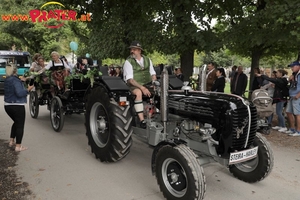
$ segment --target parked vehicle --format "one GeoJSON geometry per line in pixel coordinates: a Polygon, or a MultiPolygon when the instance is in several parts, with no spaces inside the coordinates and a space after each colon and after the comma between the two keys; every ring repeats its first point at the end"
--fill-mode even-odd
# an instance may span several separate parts
{"type": "Polygon", "coordinates": [[[0,91],[3,92],[4,90],[4,79],[6,78],[5,67],[8,64],[15,64],[18,68],[18,75],[21,76],[27,71],[28,71],[31,65],[31,58],[29,53],[27,52],[16,51],[0,50],[0,91]]]}

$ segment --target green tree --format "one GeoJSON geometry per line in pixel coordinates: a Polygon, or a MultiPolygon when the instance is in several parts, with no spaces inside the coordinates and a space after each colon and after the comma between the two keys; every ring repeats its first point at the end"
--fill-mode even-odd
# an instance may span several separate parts
{"type": "Polygon", "coordinates": [[[217,0],[212,2],[212,13],[211,17],[217,17],[220,24],[216,28],[221,34],[221,38],[223,38],[223,43],[232,51],[240,55],[247,56],[251,56],[251,84],[253,79],[253,69],[260,66],[260,59],[264,57],[279,55],[283,57],[288,55],[291,51],[295,52],[298,48],[299,37],[296,33],[300,30],[298,26],[300,18],[296,8],[298,7],[299,2],[290,0],[266,0],[248,1],[244,0],[230,1],[225,1],[217,0]]]}
{"type": "Polygon", "coordinates": [[[211,29],[209,23],[205,20],[206,12],[202,1],[172,0],[136,1],[130,0],[126,1],[114,0],[91,1],[73,0],[64,0],[65,4],[76,5],[82,5],[77,7],[81,13],[92,12],[92,21],[88,25],[90,32],[88,46],[92,54],[102,59],[109,58],[125,58],[129,55],[128,47],[133,40],[140,40],[147,53],[152,53],[154,49],[166,55],[178,54],[180,57],[180,64],[185,74],[185,78],[191,75],[194,64],[194,50],[200,51],[214,48],[217,43],[215,35],[211,29]]]}

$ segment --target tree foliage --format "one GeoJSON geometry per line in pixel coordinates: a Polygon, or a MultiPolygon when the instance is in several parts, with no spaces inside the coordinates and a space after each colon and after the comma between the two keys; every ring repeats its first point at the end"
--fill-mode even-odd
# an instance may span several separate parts
{"type": "Polygon", "coordinates": [[[229,1],[230,0],[225,1],[215,0],[213,5],[215,10],[213,14],[218,18],[219,23],[216,28],[223,39],[223,43],[228,48],[239,55],[250,56],[252,60],[251,67],[251,84],[253,79],[253,69],[260,66],[260,58],[278,55],[285,56],[289,55],[291,51],[295,52],[298,48],[299,36],[296,34],[299,30],[298,24],[300,19],[296,8],[299,6],[299,2],[290,0],[265,0],[249,1],[245,0],[229,1]]]}
{"type": "Polygon", "coordinates": [[[191,74],[193,66],[194,50],[200,51],[214,48],[216,43],[216,38],[211,29],[207,20],[204,20],[207,11],[205,10],[202,1],[172,0],[135,1],[131,0],[126,1],[114,0],[91,1],[71,0],[65,0],[64,3],[75,5],[82,5],[78,8],[82,13],[87,12],[92,12],[92,22],[88,25],[91,30],[88,44],[88,48],[91,53],[102,59],[107,58],[126,58],[129,54],[128,47],[133,40],[137,40],[141,42],[147,53],[152,53],[154,49],[165,54],[180,54],[181,66],[187,74],[191,74]]]}
{"type": "MultiPolygon", "coordinates": [[[[67,9],[75,9],[78,15],[92,13],[92,21],[88,23],[66,23],[63,28],[53,30],[46,28],[40,23],[13,22],[1,23],[0,28],[2,33],[0,39],[2,47],[10,48],[12,44],[20,45],[23,49],[27,48],[32,52],[41,52],[47,56],[53,49],[63,53],[69,51],[69,41],[78,41],[79,47],[78,54],[90,53],[93,57],[101,60],[107,58],[124,60],[129,54],[128,47],[133,40],[141,41],[146,54],[157,57],[157,62],[161,63],[171,62],[181,66],[187,78],[191,73],[195,63],[213,61],[217,62],[221,66],[247,63],[234,54],[252,58],[251,68],[260,67],[259,61],[263,58],[264,64],[269,62],[277,66],[282,65],[275,56],[290,58],[291,52],[298,52],[299,34],[299,25],[300,18],[296,8],[299,7],[300,2],[292,0],[258,0],[254,1],[246,0],[205,0],[201,1],[191,0],[164,0],[142,1],[101,0],[97,1],[75,0],[61,0],[67,9]],[[211,27],[212,20],[217,19],[217,26],[211,27]],[[198,54],[195,61],[195,50],[198,54]],[[157,52],[164,56],[157,56],[157,52]],[[167,61],[162,62],[163,58],[167,61]]],[[[43,0],[36,1],[32,0],[25,1],[17,0],[1,0],[0,13],[24,13],[33,8],[38,8],[47,1],[43,0]]]]}
{"type": "MultiPolygon", "coordinates": [[[[0,28],[2,33],[0,39],[0,43],[2,44],[2,48],[6,49],[10,49],[12,45],[16,44],[17,49],[21,49],[26,50],[32,53],[40,52],[46,59],[50,59],[50,53],[53,51],[57,51],[63,54],[70,51],[69,46],[70,39],[75,37],[70,27],[70,23],[66,22],[63,27],[55,29],[51,29],[44,26],[43,23],[34,23],[30,20],[26,21],[7,21],[0,24],[0,28]]],[[[29,11],[33,9],[39,9],[42,5],[49,1],[41,0],[37,1],[33,0],[24,1],[16,0],[10,1],[2,0],[0,10],[1,15],[16,14],[28,15],[29,11]]],[[[54,20],[49,22],[49,26],[51,23],[55,23],[54,20]]]]}

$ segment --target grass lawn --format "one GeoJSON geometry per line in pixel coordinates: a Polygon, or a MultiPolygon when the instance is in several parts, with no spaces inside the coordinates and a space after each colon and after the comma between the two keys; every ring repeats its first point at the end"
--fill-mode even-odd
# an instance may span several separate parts
{"type": "Polygon", "coordinates": [[[229,94],[230,94],[230,83],[228,82],[226,82],[224,90],[224,93],[229,94]]]}

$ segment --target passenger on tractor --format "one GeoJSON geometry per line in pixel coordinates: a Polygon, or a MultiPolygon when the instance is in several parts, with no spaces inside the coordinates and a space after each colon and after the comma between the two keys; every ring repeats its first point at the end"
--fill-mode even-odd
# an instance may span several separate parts
{"type": "MultiPolygon", "coordinates": [[[[33,61],[31,66],[29,70],[31,71],[29,72],[37,72],[41,70],[45,67],[44,60],[44,59],[41,55],[40,53],[36,53],[33,58],[34,61],[33,61]]],[[[28,84],[33,85],[34,83],[34,75],[32,75],[28,77],[25,79],[30,79],[30,83],[28,84]]]]}
{"type": "Polygon", "coordinates": [[[152,62],[149,58],[142,54],[143,50],[141,44],[137,41],[133,41],[130,46],[130,55],[125,62],[123,68],[123,76],[124,80],[130,88],[133,95],[135,95],[134,107],[136,112],[138,115],[140,122],[140,128],[146,128],[146,122],[144,119],[144,109],[143,105],[142,96],[143,95],[150,97],[151,95],[150,91],[143,85],[150,82],[156,80],[156,73],[153,66],[152,62]]]}
{"type": "MultiPolygon", "coordinates": [[[[66,98],[68,98],[69,92],[68,86],[66,84],[64,80],[66,76],[68,76],[70,73],[70,68],[69,66],[64,60],[60,59],[59,54],[58,52],[54,51],[51,54],[52,61],[49,62],[47,66],[45,66],[45,68],[39,71],[41,73],[47,69],[48,70],[52,70],[51,76],[53,81],[54,85],[56,85],[59,91],[62,95],[61,97],[66,98]]],[[[52,91],[52,95],[54,95],[54,91],[52,91]]]]}
{"type": "Polygon", "coordinates": [[[77,63],[75,65],[73,69],[75,70],[72,70],[76,73],[81,73],[86,74],[88,70],[88,68],[90,65],[90,63],[89,63],[87,58],[85,57],[78,57],[77,59],[77,63]]]}
{"type": "Polygon", "coordinates": [[[66,62],[64,63],[68,63],[67,64],[70,68],[70,72],[72,72],[73,67],[74,67],[72,63],[68,61],[66,57],[63,55],[59,57],[61,58],[60,59],[64,61],[66,62]]]}
{"type": "MultiPolygon", "coordinates": [[[[30,71],[34,72],[38,72],[45,68],[44,58],[39,54],[38,53],[39,57],[37,59],[36,57],[34,64],[33,63],[30,69],[30,71]]],[[[34,75],[31,75],[29,78],[31,79],[29,85],[33,85],[34,83],[35,87],[35,91],[36,91],[39,98],[41,96],[41,92],[40,89],[37,89],[37,83],[34,82],[34,75]]],[[[49,77],[45,76],[47,75],[42,75],[41,79],[41,83],[44,84],[48,84],[49,82],[49,77]]]]}
{"type": "Polygon", "coordinates": [[[43,56],[39,53],[36,53],[33,57],[33,61],[31,67],[30,66],[30,71],[35,72],[36,72],[42,69],[38,62],[38,58],[43,56]]]}

